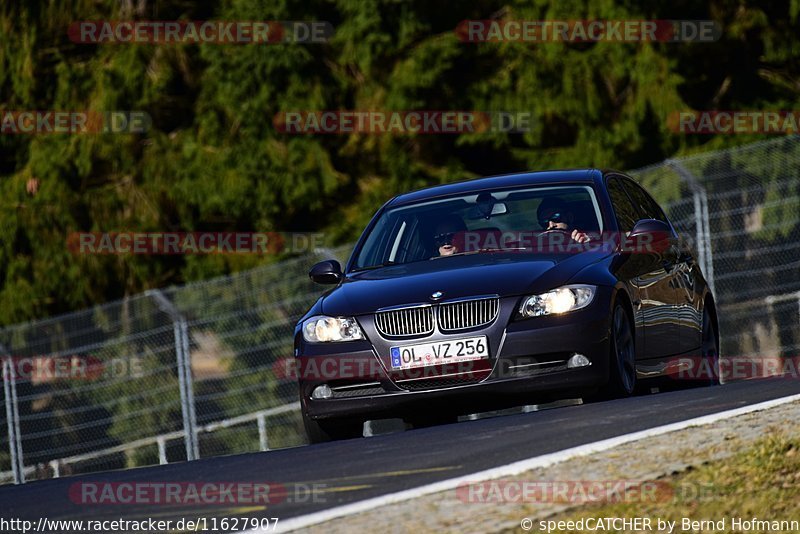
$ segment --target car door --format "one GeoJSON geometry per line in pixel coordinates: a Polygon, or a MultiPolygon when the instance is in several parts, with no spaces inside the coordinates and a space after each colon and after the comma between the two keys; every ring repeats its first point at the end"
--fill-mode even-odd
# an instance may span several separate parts
{"type": "MultiPolygon", "coordinates": [[[[636,250],[626,256],[626,277],[635,288],[638,303],[635,307],[637,323],[643,325],[641,339],[637,335],[637,343],[643,344],[643,350],[637,350],[637,356],[641,359],[659,358],[679,352],[676,341],[676,331],[674,322],[676,293],[674,286],[674,272],[663,260],[662,255],[654,251],[636,250]]],[[[626,234],[631,231],[636,221],[646,217],[639,206],[634,202],[624,186],[622,177],[612,176],[607,179],[607,188],[617,219],[620,231],[626,234]]]]}
{"type": "Polygon", "coordinates": [[[675,282],[678,302],[677,337],[682,353],[688,353],[700,349],[702,342],[702,293],[698,289],[698,283],[702,279],[698,271],[699,267],[689,246],[684,240],[678,239],[678,254],[676,278],[675,282]]]}
{"type": "MultiPolygon", "coordinates": [[[[666,259],[674,263],[674,278],[673,282],[676,292],[676,326],[676,340],[681,353],[687,353],[699,348],[702,342],[702,303],[701,294],[696,287],[698,282],[701,278],[698,271],[699,267],[692,251],[685,240],[674,234],[674,241],[670,255],[666,259]]],[[[653,198],[638,185],[633,184],[644,202],[648,204],[650,213],[656,218],[665,222],[674,228],[664,212],[653,198]]]]}
{"type": "MultiPolygon", "coordinates": [[[[662,294],[665,300],[670,299],[670,306],[664,308],[663,315],[658,319],[669,324],[669,338],[664,340],[665,346],[661,354],[676,354],[685,352],[688,340],[687,335],[687,324],[685,319],[690,313],[687,304],[691,307],[691,289],[689,295],[689,302],[687,302],[686,277],[687,257],[679,245],[677,238],[674,234],[670,237],[670,246],[655,258],[656,262],[662,267],[668,282],[669,291],[665,289],[662,294]]],[[[624,177],[622,182],[642,218],[656,219],[670,224],[663,211],[647,192],[640,186],[631,180],[624,177]]]]}

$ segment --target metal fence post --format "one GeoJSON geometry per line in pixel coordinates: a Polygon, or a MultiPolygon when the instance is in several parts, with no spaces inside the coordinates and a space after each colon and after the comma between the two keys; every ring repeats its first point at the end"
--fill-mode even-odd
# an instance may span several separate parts
{"type": "Polygon", "coordinates": [[[188,323],[174,305],[157,289],[146,291],[146,294],[154,299],[161,310],[168,314],[173,321],[175,341],[175,345],[182,413],[187,461],[199,459],[199,449],[197,435],[197,425],[192,382],[191,361],[189,352],[188,323]]]}
{"type": "Polygon", "coordinates": [[[669,159],[664,162],[676,171],[681,179],[687,183],[693,194],[697,246],[698,252],[698,259],[706,279],[712,292],[715,293],[714,275],[710,225],[708,206],[708,196],[706,190],[693,174],[678,161],[673,159],[669,159]]]}
{"type": "Polygon", "coordinates": [[[693,194],[693,200],[696,231],[696,241],[698,249],[699,261],[705,271],[707,266],[705,245],[705,241],[703,235],[702,204],[700,193],[695,191],[693,194]]]}
{"type": "Polygon", "coordinates": [[[697,183],[700,189],[700,193],[702,209],[702,220],[704,224],[704,228],[703,235],[706,247],[706,263],[704,273],[706,279],[713,294],[715,294],[714,266],[713,263],[713,251],[711,243],[711,236],[710,221],[708,205],[708,196],[705,187],[697,183]]]}
{"type": "Polygon", "coordinates": [[[59,478],[60,476],[60,464],[59,460],[53,460],[49,462],[49,464],[53,472],[53,478],[59,478]]]}
{"type": "Polygon", "coordinates": [[[257,423],[259,435],[259,439],[260,449],[263,453],[269,450],[267,429],[266,422],[266,417],[263,413],[259,413],[257,419],[257,423]]]}
{"type": "Polygon", "coordinates": [[[192,370],[191,365],[191,356],[189,340],[189,333],[188,322],[181,314],[179,320],[182,348],[181,352],[183,356],[184,387],[187,400],[186,405],[191,430],[190,434],[191,438],[191,444],[193,455],[192,459],[199,459],[200,457],[197,427],[196,409],[194,399],[192,370]]]}
{"type": "Polygon", "coordinates": [[[159,465],[163,465],[168,463],[166,449],[166,441],[163,435],[157,438],[157,442],[159,457],[159,465]]]}
{"type": "Polygon", "coordinates": [[[5,404],[7,419],[10,457],[15,484],[25,484],[24,465],[22,454],[21,439],[19,432],[19,413],[18,411],[15,378],[15,372],[10,358],[2,358],[2,369],[4,389],[5,404]]]}

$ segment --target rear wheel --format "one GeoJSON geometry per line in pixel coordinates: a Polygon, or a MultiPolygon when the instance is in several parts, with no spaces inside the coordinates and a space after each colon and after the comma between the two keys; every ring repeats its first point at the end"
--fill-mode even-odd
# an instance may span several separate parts
{"type": "Polygon", "coordinates": [[[702,352],[703,364],[709,371],[709,376],[708,385],[716,385],[720,384],[720,363],[719,352],[716,329],[710,313],[706,305],[703,312],[702,327],[702,352]]]}
{"type": "Polygon", "coordinates": [[[303,414],[302,416],[306,434],[310,443],[319,443],[347,439],[357,438],[363,436],[363,421],[357,420],[342,420],[338,419],[330,420],[314,420],[303,414]]]}

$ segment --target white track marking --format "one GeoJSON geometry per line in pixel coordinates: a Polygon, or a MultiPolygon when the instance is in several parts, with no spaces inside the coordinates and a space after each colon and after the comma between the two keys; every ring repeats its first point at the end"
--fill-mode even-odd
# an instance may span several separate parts
{"type": "MultiPolygon", "coordinates": [[[[692,427],[706,425],[722,420],[753,412],[767,409],[800,400],[800,393],[759,403],[623,435],[519,461],[478,472],[360,501],[281,521],[278,526],[278,531],[286,532],[303,528],[337,518],[372,510],[378,507],[408,500],[434,493],[455,489],[461,484],[477,482],[518,475],[533,469],[547,467],[571,459],[607,450],[627,443],[692,427]]],[[[236,534],[252,534],[274,532],[270,529],[252,529],[236,534]]]]}

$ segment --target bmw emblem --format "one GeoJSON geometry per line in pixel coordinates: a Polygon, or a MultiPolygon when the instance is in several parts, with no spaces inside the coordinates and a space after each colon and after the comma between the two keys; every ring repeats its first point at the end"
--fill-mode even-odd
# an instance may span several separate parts
{"type": "Polygon", "coordinates": [[[443,292],[439,291],[437,291],[431,294],[431,299],[436,300],[440,299],[443,295],[443,292]]]}

